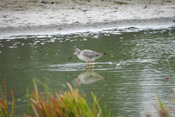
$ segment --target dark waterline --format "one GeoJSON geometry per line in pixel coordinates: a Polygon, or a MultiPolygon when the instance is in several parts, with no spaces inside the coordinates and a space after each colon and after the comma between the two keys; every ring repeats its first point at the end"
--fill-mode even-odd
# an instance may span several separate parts
{"type": "MultiPolygon", "coordinates": [[[[148,30],[140,30],[133,28],[123,30],[107,30],[96,33],[89,32],[66,35],[42,35],[38,36],[34,35],[10,37],[6,39],[0,40],[0,73],[1,87],[2,85],[2,79],[6,79],[7,90],[13,89],[15,94],[18,114],[22,116],[25,111],[26,100],[23,98],[26,92],[26,87],[33,88],[32,78],[36,78],[45,83],[50,87],[56,90],[65,90],[63,85],[67,82],[71,83],[78,80],[80,81],[80,87],[81,91],[87,94],[89,102],[91,101],[90,91],[95,92],[99,95],[104,95],[101,103],[102,107],[106,101],[109,109],[114,115],[133,116],[144,116],[145,112],[155,114],[156,110],[152,104],[157,104],[156,97],[156,93],[160,94],[161,99],[166,102],[170,106],[172,106],[172,99],[175,80],[172,76],[173,75],[168,67],[166,60],[168,57],[174,74],[175,42],[175,29],[173,28],[156,30],[146,29],[148,30]],[[105,52],[108,54],[95,62],[95,68],[93,72],[87,72],[86,64],[75,57],[70,60],[67,59],[72,55],[73,50],[77,47],[83,49],[89,49],[101,52],[105,52]],[[169,81],[163,78],[169,76],[169,81]]],[[[42,91],[43,87],[39,86],[39,90],[42,91]]]]}

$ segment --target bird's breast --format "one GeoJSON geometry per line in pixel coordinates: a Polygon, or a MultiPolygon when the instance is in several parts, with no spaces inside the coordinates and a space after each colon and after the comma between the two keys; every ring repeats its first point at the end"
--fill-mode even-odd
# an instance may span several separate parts
{"type": "Polygon", "coordinates": [[[88,61],[92,61],[92,59],[85,56],[81,54],[77,56],[79,57],[78,58],[83,61],[88,62],[88,61]]]}

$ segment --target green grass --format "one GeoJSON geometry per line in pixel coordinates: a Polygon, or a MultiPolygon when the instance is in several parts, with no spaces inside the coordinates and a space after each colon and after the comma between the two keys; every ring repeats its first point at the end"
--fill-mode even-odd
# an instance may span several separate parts
{"type": "MultiPolygon", "coordinates": [[[[91,104],[88,104],[86,99],[86,95],[84,94],[80,94],[79,90],[79,86],[75,88],[72,88],[72,87],[68,82],[67,85],[68,90],[61,93],[54,91],[46,85],[40,81],[37,80],[37,84],[35,80],[33,80],[34,88],[33,92],[32,90],[30,93],[27,87],[26,92],[26,96],[28,109],[28,113],[24,114],[30,117],[81,117],[110,117],[112,116],[110,112],[107,108],[107,106],[105,103],[104,112],[102,112],[102,110],[99,104],[102,98],[97,98],[97,95],[92,92],[91,93],[93,101],[91,104]],[[38,83],[44,87],[44,91],[43,92],[39,92],[37,87],[38,83]]],[[[15,100],[14,96],[14,92],[10,89],[11,97],[11,102],[7,100],[7,94],[5,81],[3,81],[3,91],[0,87],[0,116],[3,117],[16,117],[15,100]],[[9,102],[11,103],[11,106],[8,105],[9,102]]],[[[159,115],[159,117],[170,117],[170,111],[168,110],[175,110],[174,108],[168,109],[167,104],[163,103],[158,94],[156,94],[158,105],[158,106],[154,105],[159,115]]],[[[145,114],[146,117],[150,117],[151,115],[149,114],[145,114]]],[[[173,102],[175,102],[175,98],[173,96],[173,102]]]]}
{"type": "MultiPolygon", "coordinates": [[[[57,116],[66,117],[83,117],[81,116],[88,117],[94,117],[98,116],[99,117],[103,117],[102,111],[97,100],[97,96],[96,96],[92,93],[91,92],[94,101],[93,102],[91,106],[88,105],[86,100],[86,96],[79,93],[79,89],[73,89],[71,85],[67,83],[69,90],[64,92],[65,93],[60,93],[54,92],[56,93],[50,93],[49,88],[45,85],[44,84],[46,91],[44,94],[38,92],[37,86],[34,79],[34,89],[35,89],[32,93],[31,103],[34,114],[40,117],[46,116],[53,117],[59,117],[57,116]]],[[[106,115],[110,115],[110,112],[109,114],[106,115]]]]}
{"type": "Polygon", "coordinates": [[[174,73],[169,60],[168,61],[168,57],[166,60],[168,67],[170,71],[170,76],[171,76],[174,81],[175,79],[174,73]]]}
{"type": "MultiPolygon", "coordinates": [[[[85,94],[80,94],[79,89],[80,88],[73,89],[71,85],[67,83],[68,90],[62,93],[55,92],[53,91],[46,85],[40,81],[37,81],[33,80],[34,88],[34,90],[30,93],[27,87],[26,94],[28,108],[28,112],[26,115],[30,117],[36,116],[39,117],[111,117],[111,113],[108,111],[106,105],[105,107],[104,116],[100,106],[99,103],[101,99],[97,99],[97,96],[95,94],[91,92],[91,93],[93,100],[92,104],[88,105],[85,94]],[[45,91],[43,92],[39,92],[37,86],[38,83],[42,85],[44,87],[45,91]]],[[[3,117],[14,117],[16,116],[15,107],[15,103],[14,94],[12,90],[10,90],[12,98],[12,106],[10,107],[9,108],[7,99],[6,90],[6,85],[4,80],[3,83],[4,91],[1,90],[0,103],[0,115],[3,117]]]]}
{"type": "Polygon", "coordinates": [[[10,107],[9,108],[7,98],[6,85],[5,80],[3,80],[3,85],[4,89],[3,92],[1,88],[0,90],[1,94],[0,99],[0,116],[5,117],[15,117],[16,116],[15,109],[15,104],[14,93],[11,89],[10,91],[12,99],[11,104],[12,102],[11,110],[9,109],[10,107]]]}
{"type": "Polygon", "coordinates": [[[159,94],[156,94],[157,100],[159,104],[159,106],[156,106],[154,105],[157,110],[157,111],[159,115],[159,117],[170,117],[168,107],[167,109],[167,104],[163,103],[162,102],[159,96],[157,95],[159,94]]]}

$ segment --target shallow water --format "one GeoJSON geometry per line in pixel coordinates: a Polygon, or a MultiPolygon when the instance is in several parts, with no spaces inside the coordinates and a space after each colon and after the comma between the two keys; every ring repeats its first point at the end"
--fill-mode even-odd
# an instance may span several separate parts
{"type": "MultiPolygon", "coordinates": [[[[158,93],[162,100],[167,103],[169,107],[173,106],[172,97],[174,95],[173,91],[175,80],[173,76],[175,72],[174,66],[175,50],[175,29],[173,28],[155,30],[148,29],[142,30],[131,28],[122,30],[107,30],[94,33],[90,32],[65,35],[39,35],[17,36],[13,36],[0,40],[0,73],[1,87],[2,85],[2,79],[6,79],[7,89],[13,89],[15,93],[18,115],[22,115],[25,111],[26,100],[23,98],[26,91],[26,87],[33,88],[32,78],[36,78],[45,83],[50,87],[56,90],[65,90],[63,85],[67,82],[71,83],[75,80],[80,82],[80,88],[82,92],[87,93],[88,101],[91,102],[91,97],[90,92],[96,92],[99,96],[103,95],[101,106],[106,102],[109,110],[115,115],[130,116],[135,117],[140,116],[144,116],[146,112],[156,115],[156,110],[153,105],[154,104],[158,105],[156,98],[156,93],[158,93]],[[72,54],[75,47],[82,49],[91,49],[100,52],[105,52],[108,54],[95,62],[95,70],[87,72],[86,64],[75,57],[69,61],[68,59],[72,54]],[[165,60],[168,59],[171,65],[172,73],[165,60]],[[170,77],[167,81],[165,77],[170,77]]],[[[40,85],[38,90],[44,90],[40,85]]]]}

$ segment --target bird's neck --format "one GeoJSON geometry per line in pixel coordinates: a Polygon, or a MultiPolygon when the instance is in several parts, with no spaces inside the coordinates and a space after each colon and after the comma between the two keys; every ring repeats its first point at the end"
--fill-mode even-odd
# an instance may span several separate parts
{"type": "Polygon", "coordinates": [[[77,50],[77,55],[80,55],[81,54],[81,50],[79,50],[78,52],[77,50]]]}
{"type": "Polygon", "coordinates": [[[77,50],[79,51],[76,51],[76,55],[80,55],[81,54],[81,50],[77,50]]]}

